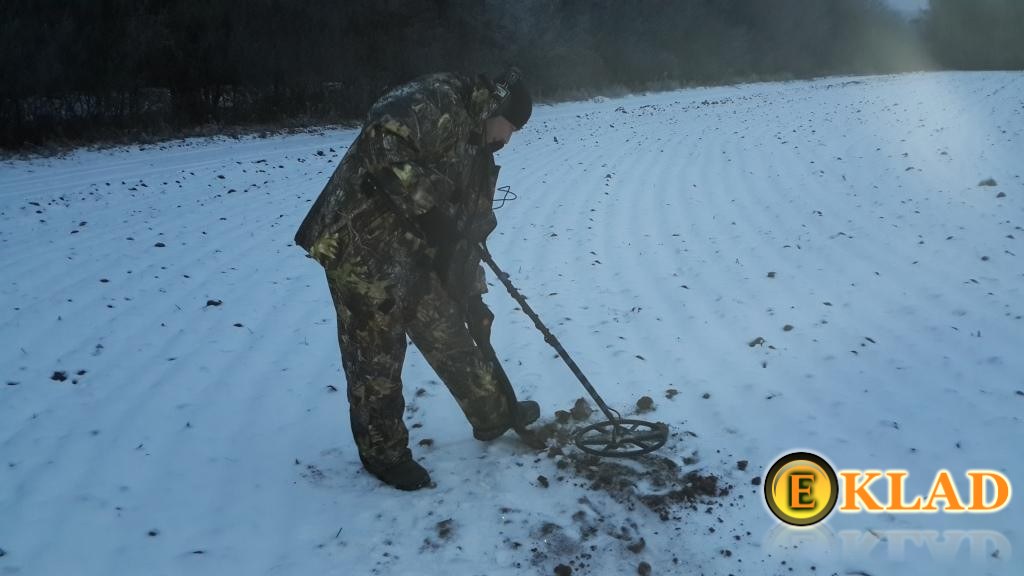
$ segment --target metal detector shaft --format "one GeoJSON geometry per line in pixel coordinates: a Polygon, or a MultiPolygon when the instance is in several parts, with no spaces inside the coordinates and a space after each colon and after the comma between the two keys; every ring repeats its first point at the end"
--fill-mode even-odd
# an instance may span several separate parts
{"type": "Polygon", "coordinates": [[[512,283],[507,274],[500,269],[489,252],[485,244],[481,243],[480,247],[483,259],[533,322],[539,331],[543,334],[545,342],[552,346],[578,379],[608,419],[613,422],[622,419],[620,415],[606,404],[571,357],[558,340],[543,323],[539,317],[529,305],[526,299],[512,283]]]}

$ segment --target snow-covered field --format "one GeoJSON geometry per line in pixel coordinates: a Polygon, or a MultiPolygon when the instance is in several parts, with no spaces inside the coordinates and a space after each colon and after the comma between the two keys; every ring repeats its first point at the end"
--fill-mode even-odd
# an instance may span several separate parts
{"type": "MultiPolygon", "coordinates": [[[[781,531],[754,483],[779,455],[801,448],[824,454],[839,469],[907,469],[909,492],[924,494],[937,470],[995,469],[1024,484],[1024,178],[1024,73],[947,73],[721,87],[543,107],[498,157],[502,179],[519,197],[501,208],[491,250],[611,405],[628,415],[643,394],[654,398],[656,410],[643,417],[669,423],[675,435],[658,454],[718,480],[728,493],[674,509],[668,520],[634,501],[619,499],[507,437],[490,445],[475,442],[455,403],[412,347],[404,375],[414,451],[438,486],[412,494],[390,490],[362,471],[350,436],[333,309],[321,269],[292,244],[293,232],[355,135],[349,130],[267,138],[196,140],[0,164],[0,575],[218,574],[548,574],[570,561],[576,574],[633,574],[646,561],[654,574],[1024,574],[1024,515],[1019,497],[1000,513],[983,515],[835,514],[817,531],[781,531]]],[[[585,392],[496,282],[486,299],[496,313],[495,345],[521,395],[541,401],[547,420],[585,392]]]]}

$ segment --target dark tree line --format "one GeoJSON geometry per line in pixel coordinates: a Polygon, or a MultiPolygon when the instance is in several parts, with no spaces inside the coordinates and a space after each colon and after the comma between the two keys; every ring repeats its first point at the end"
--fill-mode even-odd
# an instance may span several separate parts
{"type": "Polygon", "coordinates": [[[792,78],[839,73],[891,72],[937,66],[964,68],[1024,68],[1024,3],[1019,0],[932,0],[932,10],[915,26],[887,8],[878,0],[350,0],[3,0],[0,4],[0,146],[15,147],[57,139],[90,139],[121,135],[168,135],[204,126],[328,122],[361,118],[369,104],[387,87],[429,71],[497,72],[508,62],[521,66],[539,98],[554,98],[608,91],[726,82],[762,78],[792,78]]]}
{"type": "Polygon", "coordinates": [[[943,66],[958,69],[1024,69],[1024,3],[1020,0],[932,0],[929,18],[923,23],[928,44],[932,47],[935,57],[943,66]]]}

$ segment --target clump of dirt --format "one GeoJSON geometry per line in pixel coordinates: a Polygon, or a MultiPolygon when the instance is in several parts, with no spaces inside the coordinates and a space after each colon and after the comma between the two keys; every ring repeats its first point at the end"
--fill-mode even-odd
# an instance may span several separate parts
{"type": "Polygon", "coordinates": [[[570,411],[572,418],[578,421],[583,421],[588,419],[593,412],[593,410],[584,398],[580,398],[576,400],[574,407],[570,411]]]}
{"type": "Polygon", "coordinates": [[[421,552],[428,551],[435,551],[439,549],[453,538],[455,528],[453,519],[450,518],[436,523],[435,528],[437,541],[429,537],[424,539],[420,549],[421,552]]]}
{"type": "Polygon", "coordinates": [[[654,404],[653,399],[649,396],[643,396],[637,400],[636,405],[638,413],[644,413],[649,412],[654,410],[654,404]]]}
{"type": "Polygon", "coordinates": [[[454,528],[453,520],[450,518],[437,523],[435,527],[436,527],[438,537],[442,540],[449,540],[452,536],[454,528]]]}

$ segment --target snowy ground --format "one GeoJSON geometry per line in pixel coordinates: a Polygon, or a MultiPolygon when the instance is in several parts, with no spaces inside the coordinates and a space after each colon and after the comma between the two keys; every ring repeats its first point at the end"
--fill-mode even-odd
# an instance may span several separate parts
{"type": "MultiPolygon", "coordinates": [[[[632,574],[646,561],[654,574],[1021,574],[1024,567],[1024,516],[1019,498],[993,515],[833,515],[818,532],[780,532],[754,481],[781,454],[803,447],[824,454],[840,469],[907,469],[911,493],[924,493],[938,469],[995,468],[1024,484],[1020,442],[1024,428],[1024,179],[1024,73],[960,73],[827,80],[704,89],[545,107],[498,157],[503,179],[520,198],[501,209],[491,249],[611,405],[631,414],[640,395],[653,396],[656,410],[644,417],[668,422],[675,434],[661,453],[688,470],[716,476],[729,493],[674,510],[667,521],[636,502],[621,501],[509,437],[487,446],[474,441],[454,402],[413,348],[404,373],[414,451],[436,480],[436,488],[416,493],[393,492],[361,471],[349,432],[332,308],[321,270],[290,242],[295,229],[355,134],[351,130],[269,138],[198,140],[0,164],[0,574],[552,574],[557,564],[572,564],[576,574],[632,574]],[[953,530],[975,535],[958,548],[953,530]]],[[[584,392],[498,284],[486,299],[498,315],[494,342],[521,394],[541,401],[548,419],[584,392]]]]}

